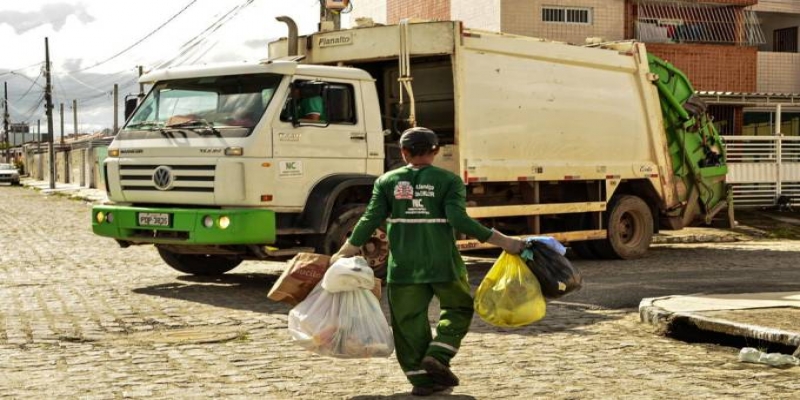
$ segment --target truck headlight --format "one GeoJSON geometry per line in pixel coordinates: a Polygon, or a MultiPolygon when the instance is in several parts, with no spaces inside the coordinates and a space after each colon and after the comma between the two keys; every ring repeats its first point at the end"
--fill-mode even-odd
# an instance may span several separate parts
{"type": "Polygon", "coordinates": [[[96,214],[96,219],[98,223],[103,223],[105,220],[105,216],[104,212],[101,211],[96,214]]]}
{"type": "Polygon", "coordinates": [[[207,215],[203,217],[203,226],[207,228],[209,228],[213,227],[214,223],[214,219],[211,216],[207,215]]]}
{"type": "Polygon", "coordinates": [[[226,229],[229,227],[230,223],[231,222],[229,217],[225,216],[221,216],[218,221],[219,227],[222,229],[226,229]]]}

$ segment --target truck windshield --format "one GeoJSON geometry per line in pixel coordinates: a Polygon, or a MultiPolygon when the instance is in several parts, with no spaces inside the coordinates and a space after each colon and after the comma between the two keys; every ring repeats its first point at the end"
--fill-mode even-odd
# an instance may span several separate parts
{"type": "Polygon", "coordinates": [[[282,76],[274,74],[253,74],[193,78],[158,82],[152,89],[121,131],[122,138],[139,138],[178,134],[184,137],[211,135],[226,137],[242,137],[250,135],[272,98],[282,76]]]}

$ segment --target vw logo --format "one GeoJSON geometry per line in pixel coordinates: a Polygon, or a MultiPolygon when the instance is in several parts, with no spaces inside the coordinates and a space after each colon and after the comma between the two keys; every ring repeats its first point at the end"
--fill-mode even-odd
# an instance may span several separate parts
{"type": "Polygon", "coordinates": [[[167,166],[160,166],[153,172],[153,182],[156,188],[163,191],[169,190],[173,188],[174,179],[171,168],[167,166]]]}

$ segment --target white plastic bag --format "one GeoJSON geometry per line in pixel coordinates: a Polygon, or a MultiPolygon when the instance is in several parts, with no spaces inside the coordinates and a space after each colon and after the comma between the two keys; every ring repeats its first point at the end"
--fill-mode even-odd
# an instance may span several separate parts
{"type": "Polygon", "coordinates": [[[392,333],[376,297],[368,289],[359,289],[334,293],[326,291],[321,284],[315,287],[310,294],[289,313],[289,331],[295,342],[306,349],[321,355],[343,358],[389,357],[394,350],[392,333]]]}
{"type": "Polygon", "coordinates": [[[375,286],[374,279],[374,272],[366,260],[361,256],[346,258],[341,258],[330,266],[323,277],[321,284],[324,289],[331,293],[350,291],[358,289],[371,289],[375,286]]]}

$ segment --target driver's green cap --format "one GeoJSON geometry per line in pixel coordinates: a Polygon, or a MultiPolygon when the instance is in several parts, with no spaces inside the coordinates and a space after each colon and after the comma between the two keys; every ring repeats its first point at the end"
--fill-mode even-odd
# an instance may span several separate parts
{"type": "Polygon", "coordinates": [[[438,145],[438,137],[432,130],[422,127],[416,127],[405,130],[401,136],[399,143],[401,148],[409,148],[407,149],[415,148],[420,149],[424,148],[426,149],[435,150],[438,145]]]}

